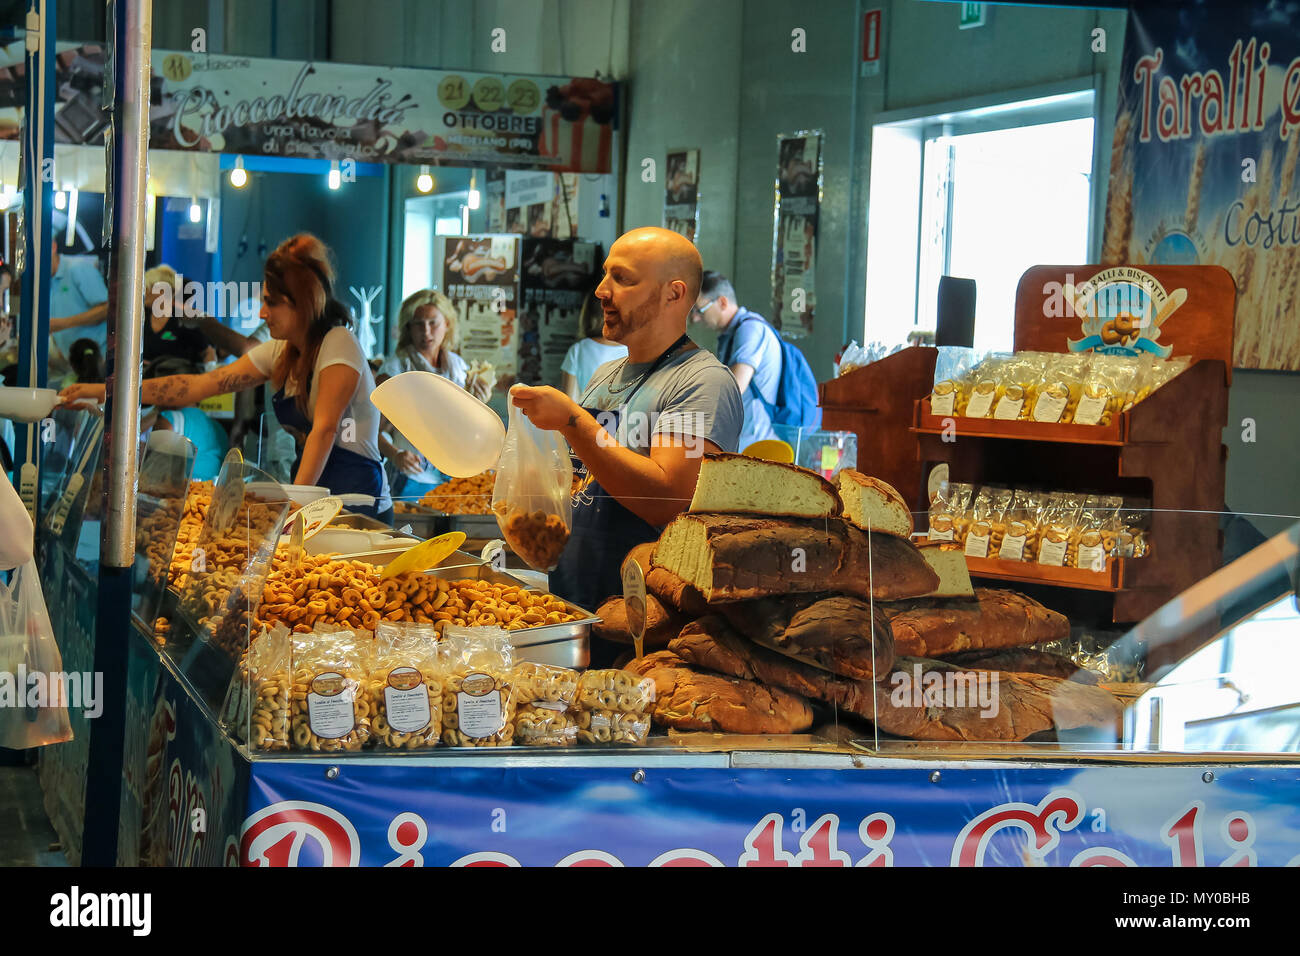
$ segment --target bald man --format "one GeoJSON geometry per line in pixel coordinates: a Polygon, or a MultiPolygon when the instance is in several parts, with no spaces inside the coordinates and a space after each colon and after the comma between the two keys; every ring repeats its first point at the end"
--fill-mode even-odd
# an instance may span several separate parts
{"type": "Polygon", "coordinates": [[[697,299],[703,271],[699,253],[689,239],[668,230],[653,227],[631,230],[613,244],[604,264],[604,277],[594,293],[603,306],[603,336],[628,347],[628,357],[599,366],[578,403],[556,388],[514,386],[511,399],[536,427],[561,432],[575,455],[581,483],[573,497],[574,513],[571,539],[549,581],[551,591],[590,611],[611,594],[621,593],[620,566],[628,551],[637,544],[656,540],[663,526],[690,504],[704,453],[735,452],[745,416],[734,376],[711,353],[696,346],[686,334],[687,320],[697,299]]]}

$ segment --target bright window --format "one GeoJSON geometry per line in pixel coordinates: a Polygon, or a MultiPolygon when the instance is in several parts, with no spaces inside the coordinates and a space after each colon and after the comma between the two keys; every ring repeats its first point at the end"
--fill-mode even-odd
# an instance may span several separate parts
{"type": "Polygon", "coordinates": [[[869,341],[902,342],[913,329],[935,329],[938,282],[943,274],[976,280],[975,347],[980,350],[1012,348],[1015,288],[1023,272],[1034,264],[1088,262],[1094,154],[1093,94],[1090,90],[918,116],[878,124],[874,129],[864,338],[869,341]]]}

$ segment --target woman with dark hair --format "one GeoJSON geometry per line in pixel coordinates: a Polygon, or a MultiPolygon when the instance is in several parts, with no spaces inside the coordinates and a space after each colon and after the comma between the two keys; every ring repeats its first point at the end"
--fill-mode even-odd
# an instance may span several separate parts
{"type": "MultiPolygon", "coordinates": [[[[296,431],[302,440],[294,468],[295,484],[328,486],[335,494],[357,493],[375,497],[375,506],[352,509],[386,521],[392,518],[392,504],[378,446],[379,413],[369,399],[375,381],[357,339],[349,329],[350,313],[333,295],[334,272],[328,248],[314,236],[299,233],[282,243],[268,258],[264,268],[262,317],[273,338],[257,345],[233,363],[202,374],[165,376],[142,382],[142,403],[167,408],[183,408],[215,395],[252,388],[269,381],[274,386],[273,406],[281,424],[296,431]]],[[[64,403],[88,398],[103,402],[104,386],[76,384],[60,392],[64,403]]]]}
{"type": "Polygon", "coordinates": [[[95,384],[105,382],[105,362],[97,340],[84,338],[76,341],[70,346],[68,359],[77,382],[95,384]]]}

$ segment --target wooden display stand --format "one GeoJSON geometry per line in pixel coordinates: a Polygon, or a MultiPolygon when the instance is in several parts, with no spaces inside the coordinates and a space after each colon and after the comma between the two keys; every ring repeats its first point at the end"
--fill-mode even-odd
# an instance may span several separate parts
{"type": "MultiPolygon", "coordinates": [[[[1110,559],[1103,572],[988,559],[967,558],[972,575],[990,580],[1042,585],[1088,592],[1095,596],[1098,616],[1120,623],[1140,620],[1221,566],[1222,538],[1217,522],[1224,505],[1227,450],[1220,440],[1227,418],[1236,289],[1230,273],[1218,266],[1143,266],[1135,280],[1155,279],[1172,301],[1163,325],[1150,327],[1144,350],[1171,346],[1173,356],[1191,356],[1193,364],[1105,427],[933,416],[928,395],[915,403],[915,431],[919,458],[926,472],[936,463],[948,462],[952,481],[1120,495],[1152,500],[1148,555],[1135,559],[1110,559]]],[[[1063,352],[1071,339],[1086,343],[1107,316],[1058,315],[1050,297],[1083,285],[1097,274],[1136,273],[1137,267],[1035,266],[1023,275],[1017,290],[1015,350],[1063,352]]],[[[1091,313],[1096,304],[1079,303],[1091,313]]]]}
{"type": "Polygon", "coordinates": [[[913,511],[924,511],[921,462],[916,455],[916,441],[911,432],[915,402],[931,392],[938,353],[934,347],[910,347],[819,385],[819,403],[823,409],[823,429],[856,432],[858,439],[858,470],[887,482],[898,490],[913,511]]]}

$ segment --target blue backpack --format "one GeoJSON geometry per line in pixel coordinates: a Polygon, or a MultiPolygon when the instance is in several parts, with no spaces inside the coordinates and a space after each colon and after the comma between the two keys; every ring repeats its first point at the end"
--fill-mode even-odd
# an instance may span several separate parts
{"type": "MultiPolygon", "coordinates": [[[[749,312],[741,321],[741,325],[752,319],[762,321],[776,336],[780,347],[781,367],[775,404],[766,401],[751,378],[750,389],[767,410],[771,423],[815,429],[821,427],[822,411],[818,404],[817,382],[809,364],[800,349],[784,338],[760,316],[749,312]]],[[[732,350],[735,341],[733,333],[732,350]]]]}

